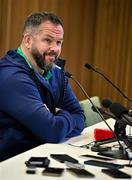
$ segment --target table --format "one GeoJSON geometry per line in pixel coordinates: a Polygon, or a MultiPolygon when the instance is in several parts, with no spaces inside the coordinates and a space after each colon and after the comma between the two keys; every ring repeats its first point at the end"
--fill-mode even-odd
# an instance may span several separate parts
{"type": "MultiPolygon", "coordinates": [[[[69,172],[66,169],[66,165],[63,163],[58,162],[50,157],[50,154],[67,154],[79,160],[79,161],[82,165],[84,161],[90,159],[88,158],[83,158],[79,155],[87,154],[91,154],[96,155],[97,153],[92,151],[89,149],[78,147],[82,145],[86,144],[93,140],[93,134],[94,128],[101,127],[107,128],[103,121],[97,124],[84,129],[83,133],[80,136],[72,138],[63,143],[59,144],[44,144],[32,149],[14,157],[4,161],[0,163],[0,179],[3,180],[42,180],[47,179],[45,180],[59,179],[68,180],[85,179],[83,178],[79,178],[73,175],[69,172]],[[35,156],[48,157],[50,160],[50,166],[57,167],[61,167],[65,168],[63,175],[60,177],[56,177],[46,176],[42,175],[42,172],[43,168],[37,168],[37,170],[36,174],[32,175],[26,174],[26,170],[25,161],[27,161],[31,156],[35,156]]],[[[101,172],[101,167],[86,165],[85,166],[86,169],[96,175],[94,179],[113,179],[101,172]]],[[[131,171],[132,173],[131,167],[124,167],[121,171],[125,172],[131,175],[132,175],[131,171]]],[[[128,164],[128,160],[119,160],[116,159],[112,162],[124,164],[128,164]]],[[[114,124],[114,120],[110,119],[107,121],[110,125],[114,124]]]]}

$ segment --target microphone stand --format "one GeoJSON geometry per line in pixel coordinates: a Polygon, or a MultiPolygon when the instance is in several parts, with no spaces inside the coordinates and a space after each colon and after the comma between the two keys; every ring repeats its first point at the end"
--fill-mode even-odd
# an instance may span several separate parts
{"type": "MultiPolygon", "coordinates": [[[[130,125],[131,127],[132,123],[132,118],[127,115],[128,111],[127,109],[120,104],[118,103],[114,103],[112,104],[111,104],[109,108],[110,108],[111,113],[113,113],[115,117],[116,121],[115,128],[115,133],[120,140],[123,141],[127,148],[131,150],[132,152],[132,138],[130,138],[130,137],[126,135],[126,125],[130,125]]],[[[123,159],[124,159],[120,154],[117,154],[118,157],[120,155],[122,160],[123,159]]]]}
{"type": "MultiPolygon", "coordinates": [[[[121,159],[125,160],[129,160],[129,158],[128,154],[123,146],[121,145],[118,150],[111,150],[99,152],[98,154],[103,156],[107,156],[113,158],[121,159]]],[[[114,132],[120,141],[123,141],[128,147],[128,143],[127,145],[126,142],[129,143],[125,140],[127,140],[126,132],[125,127],[126,129],[126,124],[123,120],[123,122],[116,118],[117,121],[116,122],[114,127],[114,129],[115,127],[114,132]]],[[[105,144],[110,143],[110,142],[109,138],[107,141],[103,140],[105,141],[101,144],[105,144]]],[[[116,139],[115,140],[116,142],[116,139]]],[[[130,147],[130,144],[129,145],[130,147]]]]}
{"type": "MultiPolygon", "coordinates": [[[[100,112],[98,109],[94,104],[86,92],[82,86],[69,72],[65,72],[65,74],[67,77],[72,79],[80,88],[84,94],[90,102],[94,108],[94,110],[95,108],[101,118],[105,123],[109,129],[113,132],[115,136],[112,140],[112,142],[117,141],[119,145],[120,146],[118,151],[116,152],[112,151],[114,150],[110,151],[104,151],[100,152],[101,154],[99,155],[104,155],[104,156],[106,155],[101,153],[104,152],[108,152],[109,157],[113,157],[119,159],[117,158],[121,159],[125,159],[127,160],[129,159],[127,153],[124,148],[121,144],[119,140],[117,135],[116,134],[111,128],[100,112]],[[120,154],[119,158],[118,155],[118,154],[120,154]]],[[[101,149],[101,150],[104,148],[99,148],[99,145],[97,144],[95,144],[95,147],[98,147],[95,149],[101,149]]]]}

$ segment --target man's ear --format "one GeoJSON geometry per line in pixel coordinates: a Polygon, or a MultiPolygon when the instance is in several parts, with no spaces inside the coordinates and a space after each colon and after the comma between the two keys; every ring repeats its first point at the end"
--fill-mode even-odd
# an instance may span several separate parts
{"type": "Polygon", "coordinates": [[[23,41],[25,45],[27,48],[27,49],[31,49],[30,48],[32,44],[32,37],[29,33],[25,33],[23,39],[23,41]]]}

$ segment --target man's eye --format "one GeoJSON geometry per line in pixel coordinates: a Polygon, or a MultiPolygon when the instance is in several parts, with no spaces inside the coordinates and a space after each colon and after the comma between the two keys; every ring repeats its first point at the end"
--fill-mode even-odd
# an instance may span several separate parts
{"type": "Polygon", "coordinates": [[[45,39],[46,42],[51,43],[51,40],[47,38],[48,39],[45,39]]]}
{"type": "Polygon", "coordinates": [[[57,41],[57,45],[59,46],[62,45],[62,41],[57,41]]]}

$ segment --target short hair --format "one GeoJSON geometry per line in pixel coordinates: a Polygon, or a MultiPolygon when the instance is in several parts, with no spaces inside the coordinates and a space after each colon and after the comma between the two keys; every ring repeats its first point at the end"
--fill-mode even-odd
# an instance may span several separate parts
{"type": "Polygon", "coordinates": [[[46,21],[50,21],[52,23],[57,25],[61,25],[63,28],[63,23],[62,21],[56,14],[47,12],[36,12],[38,13],[34,13],[28,16],[27,17],[24,24],[23,33],[26,32],[27,29],[31,27],[31,28],[35,28],[41,24],[42,23],[46,21]]]}

